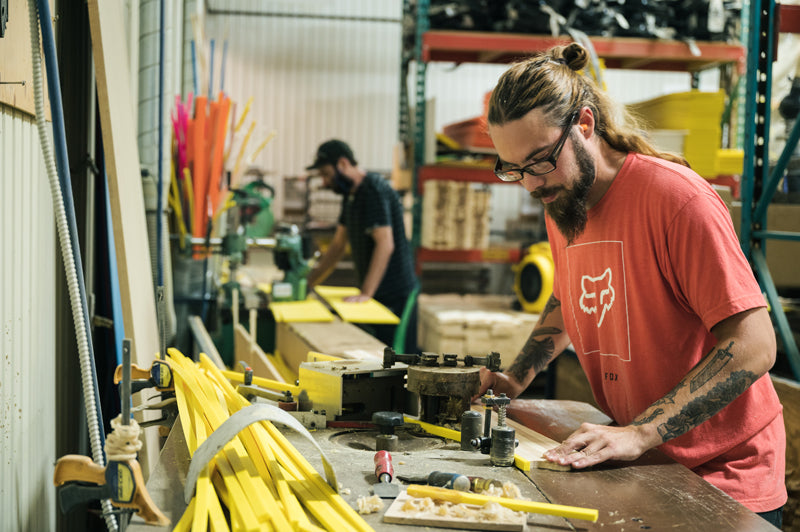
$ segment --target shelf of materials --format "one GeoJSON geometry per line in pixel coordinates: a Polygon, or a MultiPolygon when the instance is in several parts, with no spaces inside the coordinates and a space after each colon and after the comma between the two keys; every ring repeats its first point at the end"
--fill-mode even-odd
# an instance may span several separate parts
{"type": "MultiPolygon", "coordinates": [[[[690,45],[684,41],[623,37],[606,38],[602,37],[589,37],[598,56],[604,59],[606,68],[696,72],[729,64],[736,64],[739,75],[744,73],[746,64],[746,50],[743,45],[712,41],[696,41],[690,45]]],[[[422,61],[427,62],[486,63],[509,63],[523,58],[535,52],[548,49],[557,45],[565,45],[574,41],[567,35],[557,36],[464,31],[452,30],[430,30],[422,34],[422,61]]]]}
{"type": "Polygon", "coordinates": [[[504,184],[504,182],[498,179],[491,168],[487,166],[459,165],[455,164],[451,165],[437,164],[439,165],[428,165],[420,167],[418,173],[418,193],[421,195],[424,189],[424,182],[432,180],[442,180],[479,183],[488,184],[504,184]]]}
{"type": "Polygon", "coordinates": [[[491,247],[484,249],[432,249],[421,247],[416,250],[418,263],[443,262],[476,263],[518,263],[521,257],[521,251],[519,248],[499,247],[491,247]]]}
{"type": "MultiPolygon", "coordinates": [[[[479,63],[509,63],[557,45],[565,45],[574,41],[568,36],[559,36],[429,29],[426,2],[422,2],[417,11],[417,27],[415,57],[421,64],[417,66],[416,93],[417,123],[425,123],[425,63],[434,62],[479,63]]],[[[734,64],[738,75],[746,73],[747,49],[741,44],[697,41],[690,44],[682,41],[624,37],[607,38],[601,37],[589,37],[597,56],[603,58],[606,68],[623,69],[697,72],[734,64]]],[[[417,249],[417,269],[422,263],[437,261],[480,262],[487,261],[487,250],[433,250],[420,246],[421,206],[425,182],[431,180],[444,180],[494,184],[501,183],[494,175],[491,168],[450,165],[424,165],[424,136],[422,131],[415,131],[414,142],[416,176],[413,243],[417,249]]],[[[492,262],[515,262],[510,255],[505,259],[492,262]]]]}
{"type": "MultiPolygon", "coordinates": [[[[420,245],[417,249],[416,258],[418,264],[430,262],[490,263],[515,263],[520,260],[521,252],[519,248],[501,247],[490,247],[483,249],[431,249],[420,245]]],[[[515,184],[502,182],[495,176],[490,166],[480,165],[439,164],[419,167],[418,178],[418,193],[421,198],[423,194],[425,182],[435,180],[488,184],[515,184]]]]}

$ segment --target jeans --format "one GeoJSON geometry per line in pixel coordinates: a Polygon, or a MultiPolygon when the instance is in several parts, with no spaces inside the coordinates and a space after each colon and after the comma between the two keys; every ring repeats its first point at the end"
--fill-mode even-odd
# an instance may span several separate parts
{"type": "Polygon", "coordinates": [[[757,513],[758,515],[779,529],[783,528],[782,527],[782,521],[783,507],[770,511],[757,513]]]}

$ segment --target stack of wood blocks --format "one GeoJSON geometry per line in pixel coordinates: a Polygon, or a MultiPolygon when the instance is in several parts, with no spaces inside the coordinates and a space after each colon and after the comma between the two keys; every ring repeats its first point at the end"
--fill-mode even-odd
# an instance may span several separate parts
{"type": "Polygon", "coordinates": [[[489,221],[490,191],[485,187],[481,187],[474,184],[454,181],[432,180],[426,182],[424,186],[422,221],[422,246],[431,249],[487,249],[489,240],[489,221]]]}
{"type": "Polygon", "coordinates": [[[516,357],[525,343],[537,320],[539,315],[511,310],[513,296],[493,296],[446,294],[436,295],[420,294],[419,299],[419,345],[426,351],[440,353],[454,353],[460,355],[484,356],[491,351],[500,352],[503,368],[507,367],[516,357]]]}

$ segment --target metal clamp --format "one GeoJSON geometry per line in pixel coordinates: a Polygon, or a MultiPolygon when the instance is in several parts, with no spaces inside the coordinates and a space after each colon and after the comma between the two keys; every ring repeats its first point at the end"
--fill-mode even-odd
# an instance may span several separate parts
{"type": "Polygon", "coordinates": [[[338,484],[335,473],[331,464],[319,445],[305,428],[296,419],[286,412],[274,406],[265,404],[259,404],[246,407],[233,414],[224,422],[198,447],[193,455],[186,480],[184,495],[187,505],[191,500],[194,494],[197,480],[200,473],[222,448],[242,430],[252,424],[261,421],[270,421],[274,423],[279,423],[293,429],[312,443],[319,450],[328,484],[338,493],[338,484]]]}

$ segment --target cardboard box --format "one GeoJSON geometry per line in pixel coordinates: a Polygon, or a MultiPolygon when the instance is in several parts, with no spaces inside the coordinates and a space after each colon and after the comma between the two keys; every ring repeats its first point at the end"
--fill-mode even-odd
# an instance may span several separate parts
{"type": "MultiPolygon", "coordinates": [[[[779,288],[800,288],[800,242],[794,241],[775,240],[769,239],[766,244],[766,259],[775,286],[779,288]]],[[[800,233],[800,204],[771,204],[767,211],[767,229],[773,231],[784,231],[800,233]]],[[[736,232],[740,235],[741,225],[741,202],[734,202],[729,207],[736,232]]]]}

